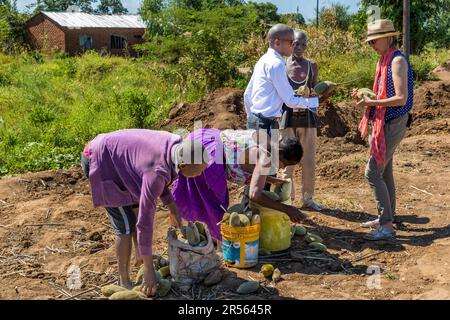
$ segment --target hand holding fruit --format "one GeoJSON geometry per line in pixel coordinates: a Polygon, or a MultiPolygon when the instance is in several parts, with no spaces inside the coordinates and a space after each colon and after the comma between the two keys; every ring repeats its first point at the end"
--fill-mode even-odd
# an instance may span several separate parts
{"type": "Polygon", "coordinates": [[[359,101],[356,102],[356,106],[359,107],[364,107],[372,105],[373,100],[369,99],[367,96],[363,96],[363,98],[359,101]]]}
{"type": "Polygon", "coordinates": [[[153,268],[145,268],[143,278],[143,282],[140,291],[144,293],[147,297],[155,296],[156,295],[158,291],[159,283],[157,279],[156,278],[153,268]]]}
{"type": "Polygon", "coordinates": [[[376,101],[377,97],[375,93],[371,90],[367,88],[363,88],[359,89],[354,88],[352,91],[351,95],[353,100],[355,100],[356,104],[357,107],[374,106],[376,105],[376,101]]]}

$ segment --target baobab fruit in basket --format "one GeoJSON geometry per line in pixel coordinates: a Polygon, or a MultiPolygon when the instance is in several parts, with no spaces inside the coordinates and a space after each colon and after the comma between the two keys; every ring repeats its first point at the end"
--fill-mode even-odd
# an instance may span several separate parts
{"type": "Polygon", "coordinates": [[[201,240],[200,239],[200,235],[198,230],[195,224],[191,222],[189,222],[187,227],[186,230],[186,237],[188,241],[191,246],[195,246],[199,244],[201,240]]]}
{"type": "Polygon", "coordinates": [[[283,202],[289,200],[291,196],[292,183],[291,179],[290,181],[285,183],[281,186],[279,191],[278,194],[281,202],[283,202]]]}
{"type": "Polygon", "coordinates": [[[205,278],[204,283],[205,286],[212,286],[219,283],[222,279],[222,273],[221,271],[217,269],[209,273],[207,277],[205,278]]]}
{"type": "Polygon", "coordinates": [[[229,222],[231,214],[229,212],[225,212],[222,218],[221,223],[229,224],[229,222]]]}
{"type": "Polygon", "coordinates": [[[115,293],[126,290],[125,288],[117,285],[111,284],[109,285],[103,286],[101,289],[102,294],[106,297],[109,297],[115,293]]]}
{"type": "Polygon", "coordinates": [[[240,214],[239,217],[240,221],[240,225],[244,227],[250,225],[250,221],[246,215],[242,214],[240,214]]]}
{"type": "Polygon", "coordinates": [[[238,287],[237,292],[237,293],[242,294],[249,294],[255,292],[259,289],[260,286],[258,282],[256,281],[248,281],[243,283],[238,287]]]}
{"type": "Polygon", "coordinates": [[[195,224],[196,228],[197,227],[199,234],[204,236],[206,240],[206,234],[205,230],[204,225],[202,222],[198,221],[196,221],[195,224]]]}
{"type": "Polygon", "coordinates": [[[117,292],[110,296],[109,299],[110,300],[144,300],[147,298],[144,293],[138,291],[132,290],[127,290],[123,291],[117,292]]]}
{"type": "Polygon", "coordinates": [[[261,223],[261,220],[260,215],[253,215],[251,219],[251,223],[252,227],[253,225],[257,225],[261,223]]]}
{"type": "Polygon", "coordinates": [[[241,222],[240,220],[239,213],[235,212],[233,212],[230,216],[230,220],[229,222],[230,226],[235,227],[239,227],[241,222]]]}

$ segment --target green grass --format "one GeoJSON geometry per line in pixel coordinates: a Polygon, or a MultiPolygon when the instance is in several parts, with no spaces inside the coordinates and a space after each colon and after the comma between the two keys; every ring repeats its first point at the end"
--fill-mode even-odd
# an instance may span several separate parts
{"type": "Polygon", "coordinates": [[[180,88],[166,76],[172,72],[145,60],[132,60],[115,57],[102,57],[94,53],[75,58],[44,57],[27,54],[15,57],[0,56],[0,176],[16,174],[21,172],[63,168],[77,163],[81,150],[87,141],[100,133],[131,127],[153,128],[156,122],[167,114],[169,106],[176,100],[191,101],[198,100],[202,95],[194,88],[180,88]]]}
{"type": "MultiPolygon", "coordinates": [[[[61,53],[46,57],[34,51],[16,56],[0,55],[0,177],[30,171],[65,168],[78,163],[79,155],[86,142],[100,133],[131,127],[154,128],[158,120],[165,117],[171,104],[176,101],[192,102],[198,100],[206,94],[206,80],[198,74],[185,75],[176,65],[164,65],[150,60],[140,59],[134,60],[116,57],[104,57],[92,52],[83,56],[70,58],[61,53]]],[[[353,49],[343,47],[342,52],[330,51],[324,49],[311,57],[319,63],[320,73],[320,80],[330,80],[338,83],[356,79],[355,82],[340,86],[333,101],[348,100],[351,87],[371,87],[378,57],[366,48],[353,49]]],[[[422,55],[410,57],[418,81],[430,79],[430,71],[449,58],[446,50],[426,50],[422,55]]],[[[238,78],[225,84],[245,88],[246,81],[238,78]]]]}

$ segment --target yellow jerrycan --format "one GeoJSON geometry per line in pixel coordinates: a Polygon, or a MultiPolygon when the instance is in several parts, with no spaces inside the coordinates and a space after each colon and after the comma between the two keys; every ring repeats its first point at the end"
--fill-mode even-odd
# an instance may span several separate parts
{"type": "MultiPolygon", "coordinates": [[[[288,215],[283,212],[262,206],[251,201],[251,209],[259,209],[260,213],[261,223],[260,227],[259,246],[260,248],[264,248],[273,252],[282,251],[288,249],[291,245],[291,221],[288,215]]],[[[286,191],[289,196],[292,186],[292,183],[288,183],[286,191]]],[[[291,199],[290,198],[282,203],[291,205],[291,199]]],[[[270,191],[274,191],[273,186],[270,191]]]]}

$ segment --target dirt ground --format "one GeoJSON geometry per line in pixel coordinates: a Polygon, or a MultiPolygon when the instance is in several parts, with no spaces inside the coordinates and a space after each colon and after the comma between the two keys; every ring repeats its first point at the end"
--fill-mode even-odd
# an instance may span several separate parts
{"type": "MultiPolygon", "coordinates": [[[[364,177],[367,147],[355,131],[362,112],[349,103],[322,106],[320,113],[320,127],[317,158],[317,183],[316,200],[328,208],[323,212],[309,212],[310,220],[304,224],[308,230],[320,235],[329,249],[324,255],[304,254],[302,258],[294,255],[306,247],[303,237],[294,237],[290,251],[271,258],[271,262],[282,271],[282,281],[275,283],[262,279],[258,272],[261,265],[245,270],[224,268],[224,280],[213,288],[195,287],[193,291],[183,295],[175,289],[166,299],[443,299],[450,299],[450,193],[449,189],[450,181],[450,72],[448,63],[435,70],[435,74],[442,80],[426,82],[415,90],[414,124],[399,147],[394,159],[398,202],[397,215],[399,222],[396,226],[398,240],[395,244],[366,242],[361,238],[367,230],[359,228],[359,223],[375,218],[375,206],[371,191],[364,177]],[[260,280],[263,286],[257,294],[243,297],[233,293],[240,283],[251,278],[260,280]],[[370,270],[380,270],[380,286],[374,288],[377,278],[370,270]]],[[[0,180],[0,299],[66,299],[78,294],[74,299],[102,299],[99,289],[101,285],[115,280],[117,267],[113,244],[114,238],[104,209],[93,208],[88,183],[78,168],[67,170],[32,173],[0,180]],[[79,290],[69,290],[66,285],[68,268],[72,265],[80,266],[82,286],[79,290]]],[[[242,102],[242,91],[224,88],[215,92],[199,103],[174,105],[169,118],[160,124],[165,128],[183,127],[191,130],[192,120],[203,120],[205,127],[236,128],[245,126],[245,113],[242,102]]],[[[155,216],[154,251],[160,255],[167,248],[166,231],[170,224],[167,213],[160,207],[155,216]]],[[[230,185],[231,202],[238,200],[240,188],[230,185]]],[[[296,170],[296,189],[300,192],[301,167],[296,170]]]]}

